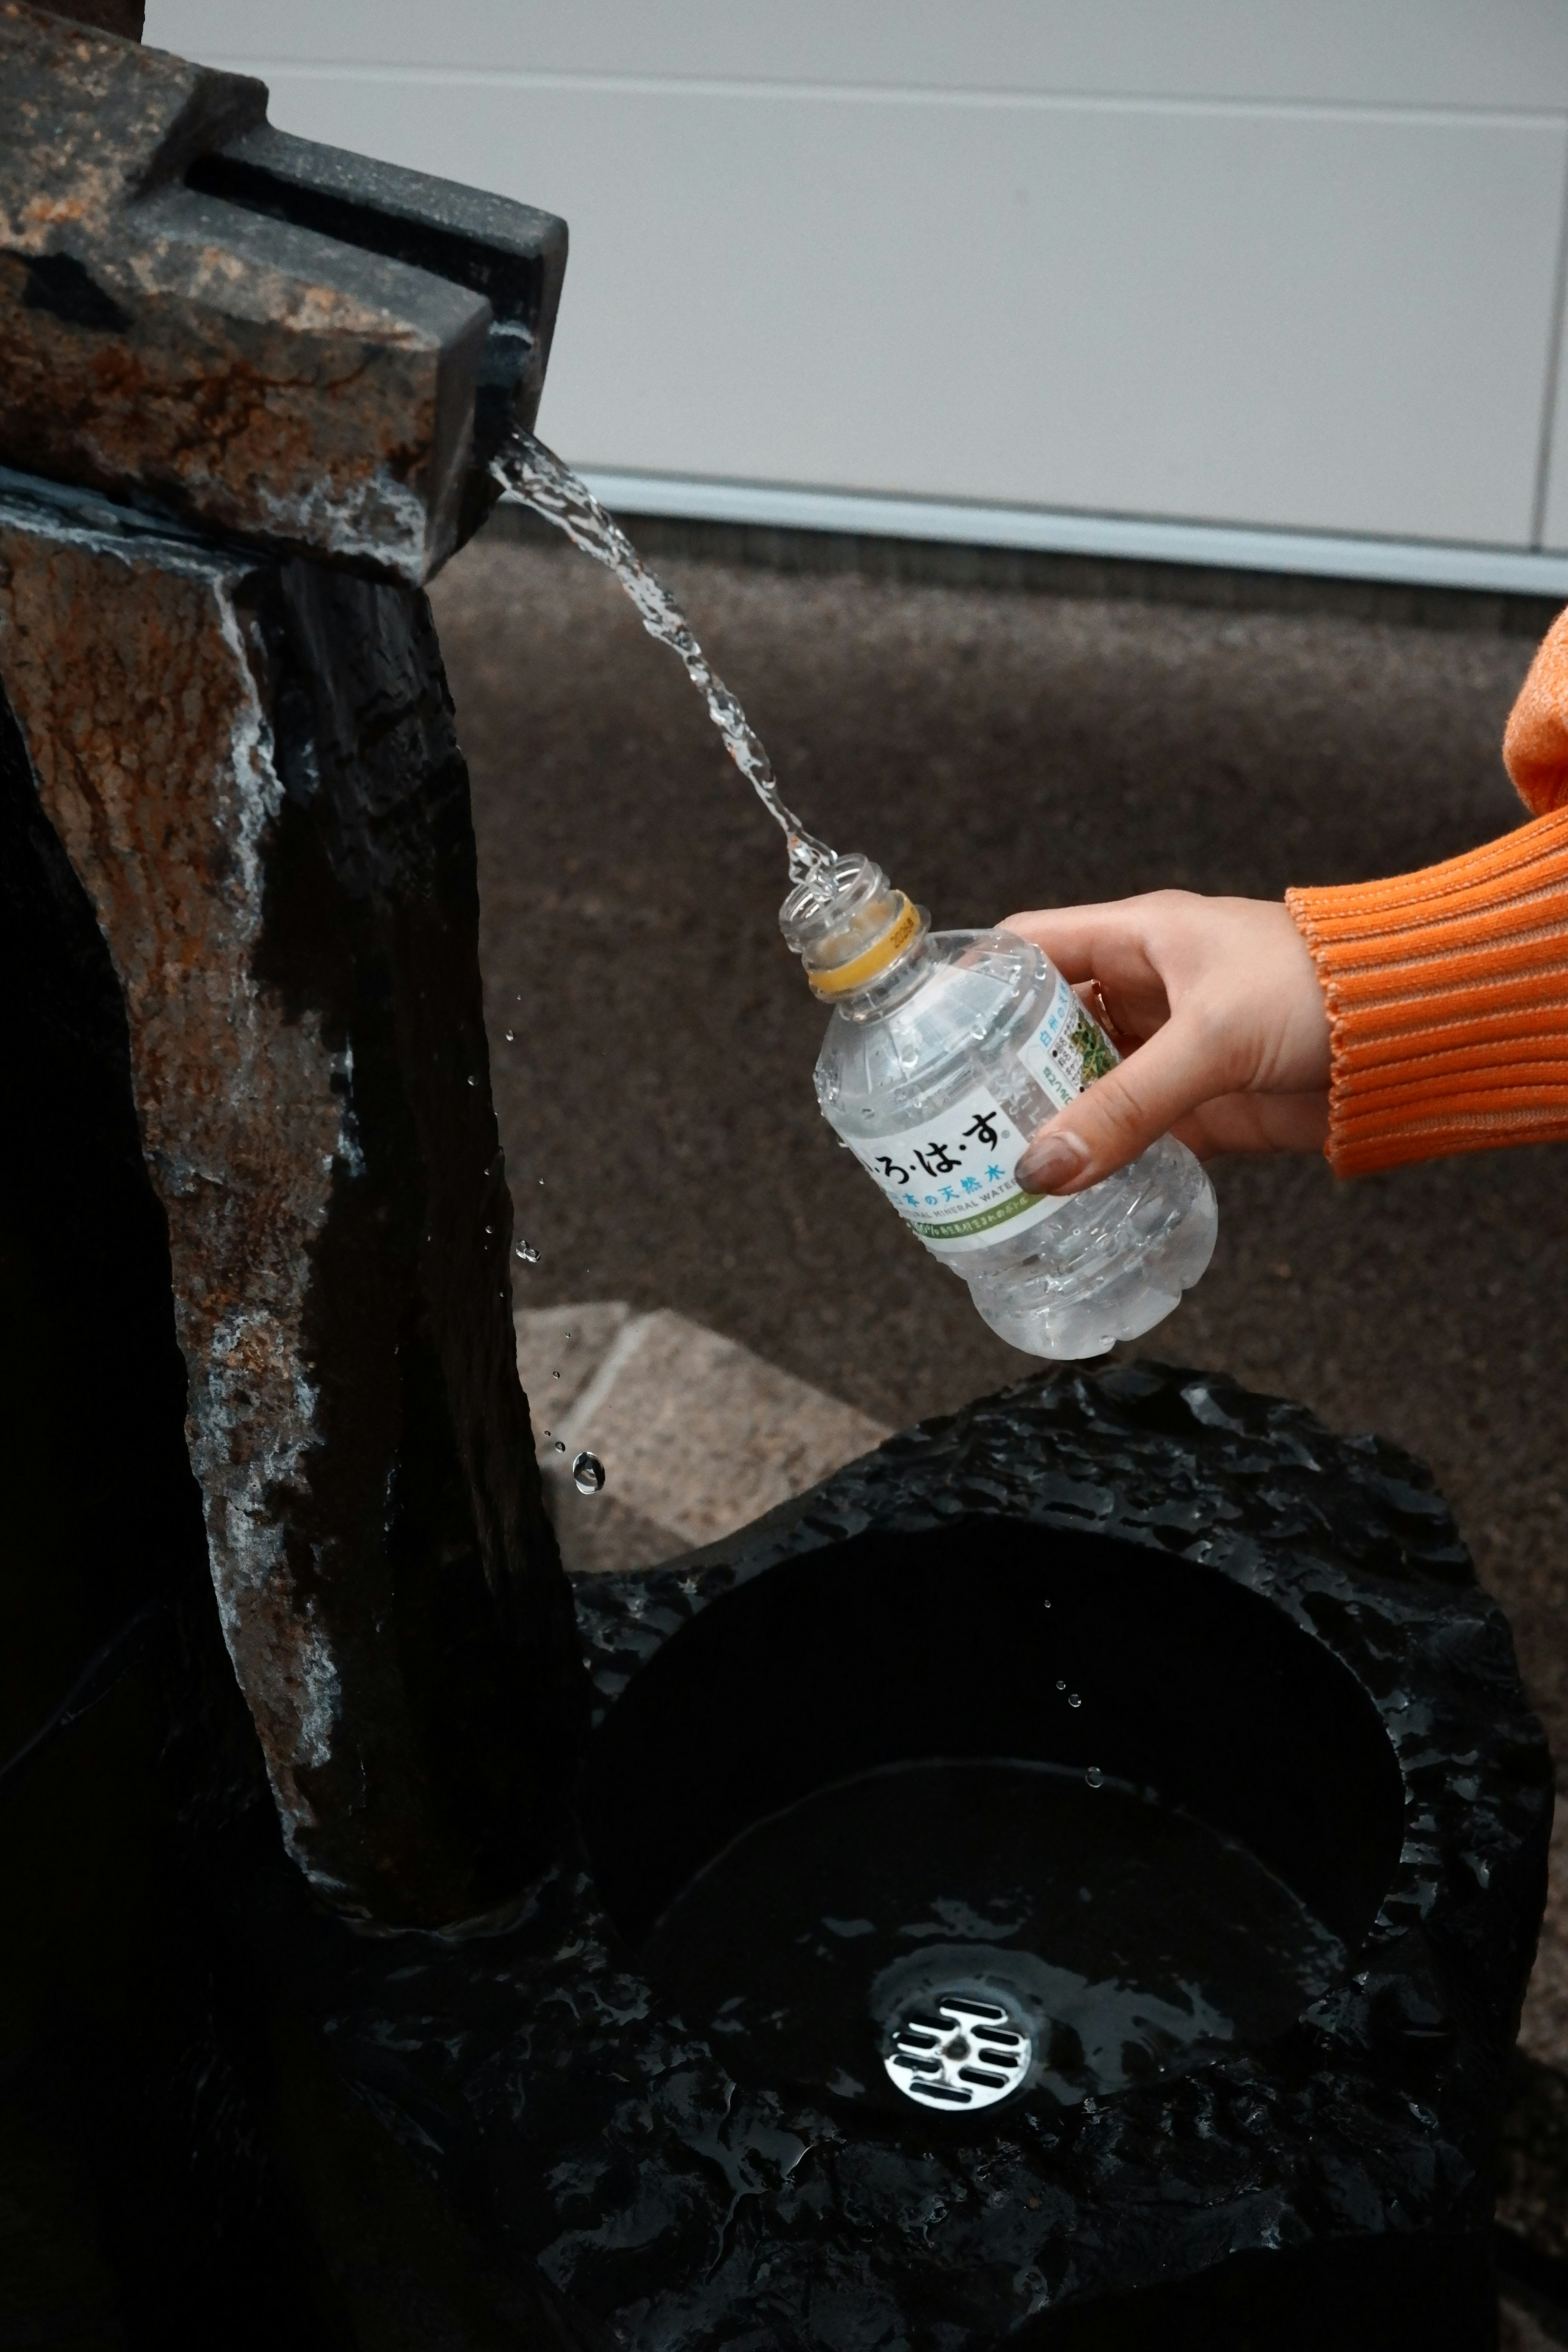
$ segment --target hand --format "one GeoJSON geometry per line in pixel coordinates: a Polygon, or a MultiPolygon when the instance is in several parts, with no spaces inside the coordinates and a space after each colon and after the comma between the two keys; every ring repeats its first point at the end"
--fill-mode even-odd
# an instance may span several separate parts
{"type": "Polygon", "coordinates": [[[1173,889],[1103,905],[1026,912],[1007,917],[1004,928],[1038,944],[1070,982],[1096,990],[1112,1038],[1125,1060],[1037,1130],[1016,1166],[1016,1180],[1027,1190],[1056,1194],[1075,1193],[1113,1172],[1169,1130],[1203,1159],[1218,1152],[1321,1149],[1327,1133],[1331,1045],[1327,1010],[1312,958],[1283,903],[1203,897],[1173,889]]]}

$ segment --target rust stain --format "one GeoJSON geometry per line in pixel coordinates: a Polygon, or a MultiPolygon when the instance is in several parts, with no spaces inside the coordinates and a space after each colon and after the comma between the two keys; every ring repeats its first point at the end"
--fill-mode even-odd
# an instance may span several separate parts
{"type": "Polygon", "coordinates": [[[0,369],[0,449],[9,464],[47,475],[84,476],[110,495],[150,488],[221,530],[324,543],[374,557],[417,578],[425,566],[429,454],[436,436],[441,355],[437,351],[324,331],[279,344],[262,331],[200,331],[183,307],[158,303],[131,335],[84,335],[42,310],[22,307],[19,284],[26,264],[0,254],[0,312],[10,296],[16,325],[0,369]]]}
{"type": "Polygon", "coordinates": [[[145,490],[216,532],[341,558],[416,583],[440,559],[454,478],[467,465],[468,445],[443,422],[468,408],[489,311],[482,298],[432,274],[393,270],[327,238],[310,241],[185,188],[181,174],[193,154],[266,121],[263,86],[116,40],[68,37],[58,20],[14,5],[0,13],[0,461],[119,495],[145,490]],[[89,301],[77,304],[33,263],[69,264],[89,301]],[[214,220],[235,222],[232,244],[214,220]]]}

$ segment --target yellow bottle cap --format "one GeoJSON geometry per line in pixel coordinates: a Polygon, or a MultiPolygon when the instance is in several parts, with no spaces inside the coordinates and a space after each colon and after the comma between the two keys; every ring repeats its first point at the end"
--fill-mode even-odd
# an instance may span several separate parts
{"type": "Polygon", "coordinates": [[[825,970],[808,969],[808,981],[813,992],[822,998],[836,998],[865,985],[893,961],[923,927],[920,909],[901,891],[897,893],[900,909],[890,928],[862,952],[845,964],[825,970]]]}

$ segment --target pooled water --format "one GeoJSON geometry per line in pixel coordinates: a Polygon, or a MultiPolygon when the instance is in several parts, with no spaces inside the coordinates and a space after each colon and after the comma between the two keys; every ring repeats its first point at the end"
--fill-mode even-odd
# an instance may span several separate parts
{"type": "Polygon", "coordinates": [[[709,2039],[734,2079],[761,2087],[902,2105],[887,2068],[902,2033],[952,1998],[1001,2003],[1036,2052],[1026,2093],[1071,2107],[1240,2044],[1270,2041],[1326,1990],[1346,1963],[1343,1948],[1283,1882],[1234,1839],[1090,1768],[977,1760],[887,1767],[825,1789],[743,1832],[670,1903],[639,1953],[639,1967],[676,2006],[684,2027],[709,2039]]]}
{"type": "Polygon", "coordinates": [[[804,882],[832,865],[836,854],[810,834],[783,799],[771,761],[738,701],[709,663],[685,617],[661,582],[647,569],[629,539],[578,478],[552,452],[528,432],[515,431],[491,463],[492,478],[563,531],[575,546],[612,571],[632,601],[647,633],[677,653],[700,692],[731,756],[767,811],[785,834],[791,881],[804,882]]]}

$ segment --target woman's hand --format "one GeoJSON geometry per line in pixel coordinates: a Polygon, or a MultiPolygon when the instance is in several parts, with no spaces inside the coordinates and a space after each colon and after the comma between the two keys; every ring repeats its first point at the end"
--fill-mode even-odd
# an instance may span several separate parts
{"type": "Polygon", "coordinates": [[[1017,913],[1003,927],[1037,943],[1100,1013],[1125,1060],[1037,1130],[1016,1166],[1017,1181],[1029,1191],[1074,1193],[1113,1172],[1169,1130],[1202,1158],[1219,1152],[1321,1149],[1327,1133],[1331,1028],[1312,958],[1284,904],[1163,891],[1110,904],[1017,913]]]}

